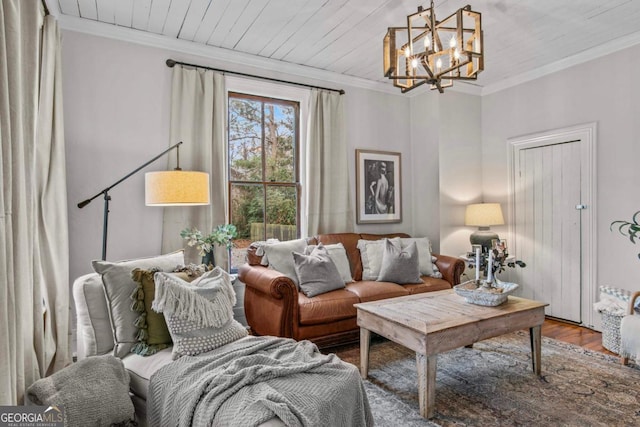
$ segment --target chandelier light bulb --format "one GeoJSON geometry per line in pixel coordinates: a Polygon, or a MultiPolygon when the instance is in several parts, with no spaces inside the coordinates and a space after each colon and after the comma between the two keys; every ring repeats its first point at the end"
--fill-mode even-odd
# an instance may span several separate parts
{"type": "Polygon", "coordinates": [[[393,85],[405,93],[425,83],[442,93],[457,80],[475,80],[484,67],[484,50],[481,13],[475,11],[468,5],[461,8],[441,21],[436,19],[434,0],[431,0],[431,9],[419,6],[416,13],[409,14],[406,18],[406,26],[388,27],[383,42],[383,64],[384,76],[394,81],[393,85]]]}

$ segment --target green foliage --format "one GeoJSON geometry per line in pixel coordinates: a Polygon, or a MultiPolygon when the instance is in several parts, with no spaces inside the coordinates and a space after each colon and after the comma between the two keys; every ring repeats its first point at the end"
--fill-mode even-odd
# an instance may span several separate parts
{"type": "MultiPolygon", "coordinates": [[[[631,222],[627,221],[620,220],[614,221],[610,224],[610,230],[613,231],[614,226],[617,227],[619,233],[624,236],[629,238],[632,244],[636,244],[638,241],[638,236],[640,233],[640,225],[639,221],[640,217],[640,210],[631,217],[631,222]]],[[[638,256],[640,259],[640,252],[638,256]]]]}
{"type": "Polygon", "coordinates": [[[187,228],[181,231],[180,236],[187,241],[188,246],[195,246],[198,250],[201,257],[212,251],[215,245],[226,246],[229,250],[233,245],[232,241],[237,235],[237,231],[235,225],[231,224],[226,224],[224,225],[219,225],[215,228],[206,236],[202,234],[202,232],[195,227],[191,228],[187,228]]]}

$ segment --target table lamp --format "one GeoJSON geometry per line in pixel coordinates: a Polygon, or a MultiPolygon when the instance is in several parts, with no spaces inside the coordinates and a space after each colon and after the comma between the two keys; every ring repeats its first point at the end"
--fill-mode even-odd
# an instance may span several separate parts
{"type": "Polygon", "coordinates": [[[498,239],[498,234],[489,230],[491,225],[504,225],[504,220],[500,204],[498,203],[481,203],[477,204],[471,204],[466,207],[465,218],[465,225],[470,226],[477,226],[478,230],[474,232],[470,235],[470,241],[472,245],[481,245],[483,248],[483,252],[488,252],[491,247],[493,239],[498,239]]]}

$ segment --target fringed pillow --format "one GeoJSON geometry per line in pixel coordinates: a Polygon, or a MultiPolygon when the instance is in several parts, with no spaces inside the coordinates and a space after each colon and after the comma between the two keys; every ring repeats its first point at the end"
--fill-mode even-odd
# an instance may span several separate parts
{"type": "MultiPolygon", "coordinates": [[[[155,268],[149,270],[141,269],[133,269],[131,276],[138,286],[131,295],[132,304],[131,309],[138,314],[134,324],[138,331],[136,336],[137,342],[132,348],[131,352],[144,356],[152,355],[161,350],[170,346],[172,341],[166,322],[163,315],[154,311],[151,306],[155,296],[155,289],[154,274],[162,270],[155,268]]],[[[191,282],[206,272],[206,266],[193,264],[185,266],[179,265],[172,273],[186,282],[191,282]]]]}
{"type": "Polygon", "coordinates": [[[173,360],[185,355],[194,356],[217,348],[247,336],[247,330],[233,318],[233,307],[236,302],[236,296],[231,283],[230,276],[223,270],[217,267],[190,283],[176,276],[162,272],[155,273],[155,298],[152,305],[153,310],[163,313],[173,342],[173,360]]]}

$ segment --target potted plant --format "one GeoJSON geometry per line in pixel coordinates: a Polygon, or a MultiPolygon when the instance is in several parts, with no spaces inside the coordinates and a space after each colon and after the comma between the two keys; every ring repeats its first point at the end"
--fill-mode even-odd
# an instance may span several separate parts
{"type": "Polygon", "coordinates": [[[229,250],[233,245],[232,241],[237,235],[236,225],[228,224],[223,225],[219,225],[212,230],[209,234],[205,235],[195,227],[182,230],[180,234],[183,239],[187,240],[188,246],[195,247],[199,251],[199,255],[202,256],[202,263],[208,266],[214,266],[214,250],[216,245],[220,246],[224,246],[229,250]]]}
{"type": "MultiPolygon", "coordinates": [[[[632,217],[630,222],[622,220],[613,221],[610,225],[610,230],[613,231],[613,227],[617,226],[618,231],[624,236],[629,237],[629,239],[632,243],[636,244],[640,233],[640,211],[637,211],[632,217]]],[[[640,259],[640,252],[638,256],[640,259]]]]}

